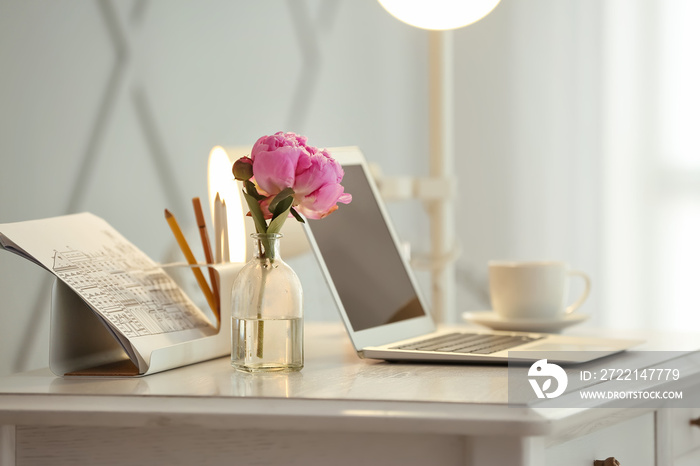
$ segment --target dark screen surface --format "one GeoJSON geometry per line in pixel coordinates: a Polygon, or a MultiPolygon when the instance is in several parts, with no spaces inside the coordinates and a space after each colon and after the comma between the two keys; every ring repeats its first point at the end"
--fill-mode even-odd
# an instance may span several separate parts
{"type": "Polygon", "coordinates": [[[361,166],[344,166],[345,174],[342,183],[346,191],[354,196],[350,204],[340,205],[338,210],[322,220],[307,220],[351,325],[355,331],[364,330],[382,325],[422,316],[425,314],[386,223],[361,166]]]}

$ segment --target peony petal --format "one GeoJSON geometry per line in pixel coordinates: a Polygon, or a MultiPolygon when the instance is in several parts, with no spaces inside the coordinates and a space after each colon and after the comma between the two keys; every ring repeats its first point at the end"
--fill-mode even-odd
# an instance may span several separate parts
{"type": "Polygon", "coordinates": [[[296,177],[294,187],[295,193],[297,193],[297,197],[309,195],[320,188],[325,185],[338,183],[343,178],[343,171],[341,166],[324,152],[320,152],[310,157],[310,166],[305,170],[301,170],[297,167],[296,177]]]}
{"type": "Polygon", "coordinates": [[[257,153],[253,165],[253,170],[256,182],[264,191],[271,195],[275,195],[285,188],[294,186],[296,164],[302,149],[295,147],[287,147],[278,148],[272,151],[261,151],[257,153]]]}
{"type": "Polygon", "coordinates": [[[274,196],[270,196],[263,199],[258,202],[260,206],[262,212],[265,219],[271,219],[273,216],[269,209],[269,207],[270,203],[274,196]]]}
{"type": "Polygon", "coordinates": [[[322,214],[321,212],[317,212],[313,210],[305,208],[302,206],[295,207],[302,215],[308,219],[320,219],[322,218],[322,214]]]}
{"type": "Polygon", "coordinates": [[[315,192],[303,198],[299,204],[299,208],[310,218],[321,218],[326,215],[335,210],[337,201],[339,197],[343,192],[343,187],[338,184],[328,184],[315,191],[315,192]]]}
{"type": "Polygon", "coordinates": [[[308,219],[316,220],[324,218],[339,209],[337,205],[328,210],[323,212],[300,208],[299,211],[308,219]]]}

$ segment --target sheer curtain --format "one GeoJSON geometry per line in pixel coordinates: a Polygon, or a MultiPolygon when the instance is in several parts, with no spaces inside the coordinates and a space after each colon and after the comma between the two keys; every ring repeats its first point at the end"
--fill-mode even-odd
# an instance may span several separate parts
{"type": "Polygon", "coordinates": [[[695,0],[617,0],[604,3],[603,96],[603,212],[604,226],[603,263],[605,290],[603,295],[604,323],[615,326],[700,331],[700,269],[700,63],[697,54],[700,32],[695,20],[700,16],[700,3],[695,0]]]}

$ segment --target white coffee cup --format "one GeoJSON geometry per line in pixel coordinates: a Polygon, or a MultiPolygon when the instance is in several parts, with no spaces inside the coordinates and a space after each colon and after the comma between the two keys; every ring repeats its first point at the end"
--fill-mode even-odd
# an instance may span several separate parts
{"type": "Polygon", "coordinates": [[[495,313],[503,319],[556,319],[573,312],[587,299],[590,289],[590,278],[583,272],[570,269],[566,263],[554,261],[532,262],[521,262],[489,261],[489,283],[492,307],[495,313]],[[566,304],[571,276],[579,276],[585,280],[585,289],[579,298],[572,304],[568,306],[566,304]]]}

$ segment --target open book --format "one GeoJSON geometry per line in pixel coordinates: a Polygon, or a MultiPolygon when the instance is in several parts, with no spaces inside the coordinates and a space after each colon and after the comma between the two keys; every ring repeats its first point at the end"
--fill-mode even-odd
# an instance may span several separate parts
{"type": "MultiPolygon", "coordinates": [[[[58,375],[133,376],[149,374],[225,355],[230,352],[230,319],[226,312],[230,309],[228,293],[222,293],[221,307],[222,313],[221,327],[217,328],[163,269],[102,219],[88,212],[59,217],[0,225],[0,246],[37,264],[57,276],[52,295],[50,358],[50,369],[58,375]]],[[[231,283],[242,264],[223,264],[214,266],[221,284],[231,283]]]]}

